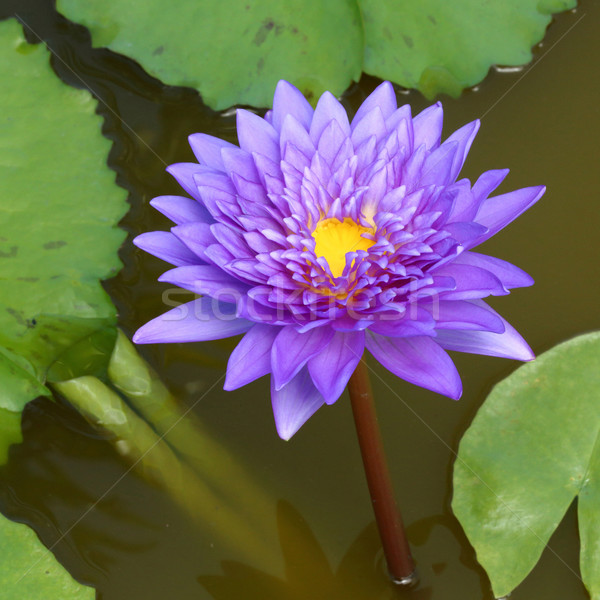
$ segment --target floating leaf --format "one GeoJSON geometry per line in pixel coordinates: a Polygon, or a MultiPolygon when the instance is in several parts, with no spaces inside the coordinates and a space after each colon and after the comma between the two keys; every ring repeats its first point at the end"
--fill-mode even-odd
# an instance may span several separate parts
{"type": "Polygon", "coordinates": [[[532,59],[531,47],[542,40],[553,13],[576,7],[576,0],[509,0],[501,2],[482,2],[478,0],[461,0],[454,2],[443,0],[416,0],[404,2],[393,0],[360,0],[365,32],[364,71],[395,82],[405,87],[418,89],[429,99],[442,92],[457,97],[465,87],[473,86],[485,78],[490,67],[494,64],[516,66],[528,63],[532,59]]]}
{"type": "Polygon", "coordinates": [[[0,408],[19,413],[28,400],[50,392],[43,385],[47,368],[72,345],[116,320],[115,309],[98,281],[114,274],[120,267],[117,251],[125,235],[116,225],[126,210],[125,191],[115,186],[114,175],[105,164],[111,143],[101,135],[101,118],[94,113],[96,103],[88,92],[67,87],[52,72],[46,47],[28,45],[16,20],[0,22],[0,78],[6,82],[0,100],[0,277],[0,374],[3,384],[0,394],[0,408]]]}
{"type": "Polygon", "coordinates": [[[22,441],[21,427],[21,414],[1,408],[0,409],[0,464],[6,463],[8,456],[8,450],[11,445],[19,443],[22,441]]]}
{"type": "Polygon", "coordinates": [[[600,332],[580,336],[559,345],[517,370],[493,389],[462,439],[455,467],[453,509],[477,553],[478,559],[489,575],[496,596],[504,596],[515,588],[536,564],[545,546],[573,500],[577,497],[581,543],[581,570],[583,581],[595,600],[600,596],[600,332]]]}
{"type": "Polygon", "coordinates": [[[328,88],[342,93],[361,73],[363,41],[358,4],[352,0],[335,0],[326,2],[251,0],[217,1],[179,0],[171,3],[167,10],[162,0],[115,0],[100,3],[75,0],[60,0],[56,7],[69,18],[85,25],[91,30],[94,44],[130,56],[142,64],[150,74],[169,84],[194,86],[200,90],[206,103],[219,110],[238,103],[262,106],[269,105],[277,81],[282,78],[290,80],[308,96],[316,98],[328,88]]]}
{"type": "Polygon", "coordinates": [[[93,589],[76,582],[56,560],[54,556],[39,540],[33,530],[23,524],[13,522],[0,515],[0,554],[3,558],[0,562],[0,586],[3,600],[17,600],[42,598],[46,600],[93,600],[95,593],[93,589]]]}
{"type": "Polygon", "coordinates": [[[493,64],[522,65],[531,61],[531,47],[542,39],[552,14],[574,7],[577,0],[509,0],[502,2],[427,0],[331,0],[324,2],[293,0],[283,3],[270,0],[234,0],[226,3],[213,0],[174,0],[166,11],[160,0],[114,0],[98,3],[75,0],[58,0],[58,9],[69,18],[87,26],[92,34],[93,44],[133,57],[152,75],[171,85],[197,86],[208,105],[219,110],[238,103],[269,107],[276,82],[283,77],[295,85],[310,98],[316,98],[326,89],[339,96],[362,71],[420,91],[430,98],[442,92],[457,96],[464,88],[480,82],[493,64]]]}

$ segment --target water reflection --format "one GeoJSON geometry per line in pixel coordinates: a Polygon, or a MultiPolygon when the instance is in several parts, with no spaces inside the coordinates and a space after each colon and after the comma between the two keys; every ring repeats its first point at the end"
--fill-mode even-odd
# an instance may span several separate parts
{"type": "Polygon", "coordinates": [[[410,598],[416,600],[428,600],[433,596],[431,587],[419,587],[409,590],[403,590],[392,584],[384,571],[380,541],[374,521],[363,529],[344,553],[337,568],[333,568],[319,542],[302,516],[289,502],[280,500],[277,507],[277,518],[279,542],[284,561],[284,577],[278,577],[239,562],[225,561],[221,563],[223,574],[199,576],[198,580],[215,600],[230,600],[235,597],[249,600],[271,598],[279,600],[345,600],[390,600],[396,598],[410,598]]]}

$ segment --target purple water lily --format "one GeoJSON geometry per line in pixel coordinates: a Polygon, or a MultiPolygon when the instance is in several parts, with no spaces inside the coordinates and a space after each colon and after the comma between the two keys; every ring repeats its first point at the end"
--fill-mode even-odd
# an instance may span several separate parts
{"type": "Polygon", "coordinates": [[[396,375],[412,383],[456,399],[462,394],[460,377],[446,349],[529,361],[534,355],[519,333],[481,299],[534,283],[527,273],[507,262],[471,251],[535,203],[544,194],[544,186],[530,187],[491,197],[509,170],[486,171],[475,183],[457,178],[478,129],[479,121],[470,122],[441,143],[443,110],[439,102],[412,118],[409,105],[398,107],[392,84],[384,82],[366,99],[351,122],[341,104],[329,93],[323,94],[314,110],[296,88],[282,80],[275,91],[273,109],[262,118],[246,110],[237,110],[239,147],[203,133],[188,138],[198,162],[174,164],[167,169],[191,197],[165,196],[155,198],[151,204],[177,224],[168,232],[148,232],[136,237],[135,245],[176,266],[159,279],[199,294],[200,298],[171,310],[140,328],[133,338],[136,343],[192,342],[245,334],[229,358],[224,389],[232,390],[270,373],[273,410],[278,434],[288,440],[319,407],[338,400],[366,347],[375,358],[396,375]]]}

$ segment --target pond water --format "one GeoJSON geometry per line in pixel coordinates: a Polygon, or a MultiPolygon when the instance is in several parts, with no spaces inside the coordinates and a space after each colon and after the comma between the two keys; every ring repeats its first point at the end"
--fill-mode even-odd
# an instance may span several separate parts
{"type": "MultiPolygon", "coordinates": [[[[166,384],[211,434],[236,457],[255,484],[265,492],[267,511],[259,545],[270,547],[272,558],[238,552],[212,533],[200,515],[194,516],[120,457],[107,437],[93,429],[63,401],[38,400],[30,404],[23,415],[24,443],[12,448],[9,463],[0,472],[0,510],[11,518],[29,523],[77,579],[95,586],[101,600],[274,599],[288,598],[457,600],[492,599],[489,583],[450,508],[452,466],[460,438],[492,386],[519,365],[502,359],[453,354],[465,385],[462,400],[455,402],[402,382],[373,362],[373,385],[390,467],[420,577],[420,585],[412,591],[397,590],[386,579],[347,396],[318,412],[289,443],[279,440],[273,423],[267,381],[263,379],[234,392],[222,391],[224,368],[236,339],[196,344],[140,348],[166,384]]],[[[486,169],[507,167],[512,170],[501,191],[544,183],[549,189],[538,205],[485,245],[485,251],[519,265],[536,279],[535,286],[495,300],[492,305],[517,327],[537,354],[576,334],[598,328],[598,281],[600,81],[593,57],[600,56],[600,3],[587,0],[575,11],[558,16],[530,66],[518,72],[493,71],[477,90],[468,91],[458,100],[444,98],[446,133],[479,116],[483,123],[462,175],[473,178],[486,169]]],[[[28,0],[2,10],[1,17],[17,12],[58,53],[52,64],[67,84],[89,86],[102,100],[99,111],[105,118],[105,134],[115,142],[109,160],[119,183],[130,191],[131,211],[121,224],[133,236],[146,230],[165,229],[170,224],[147,204],[153,196],[178,192],[178,187],[164,171],[165,164],[192,160],[186,135],[201,131],[235,141],[234,115],[212,113],[191,89],[168,88],[144,74],[136,64],[103,50],[91,50],[86,31],[54,15],[49,2],[28,0]]],[[[510,598],[588,599],[579,576],[576,516],[572,507],[532,573],[510,598]]],[[[128,334],[164,309],[160,296],[166,286],[155,281],[166,264],[134,249],[129,238],[122,250],[123,272],[105,285],[119,309],[121,326],[128,334]]],[[[379,81],[365,76],[343,100],[352,112],[379,81]]],[[[399,96],[417,112],[429,103],[415,92],[399,96]]]]}

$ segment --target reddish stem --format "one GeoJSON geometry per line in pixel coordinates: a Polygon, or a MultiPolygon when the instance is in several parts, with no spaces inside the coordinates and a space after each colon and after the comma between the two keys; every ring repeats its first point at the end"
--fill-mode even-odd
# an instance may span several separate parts
{"type": "Polygon", "coordinates": [[[405,584],[414,583],[414,563],[406,536],[401,516],[396,504],[380,432],[366,363],[362,359],[349,381],[348,388],[351,400],[355,423],[369,490],[379,532],[390,575],[396,583],[405,584]]]}

